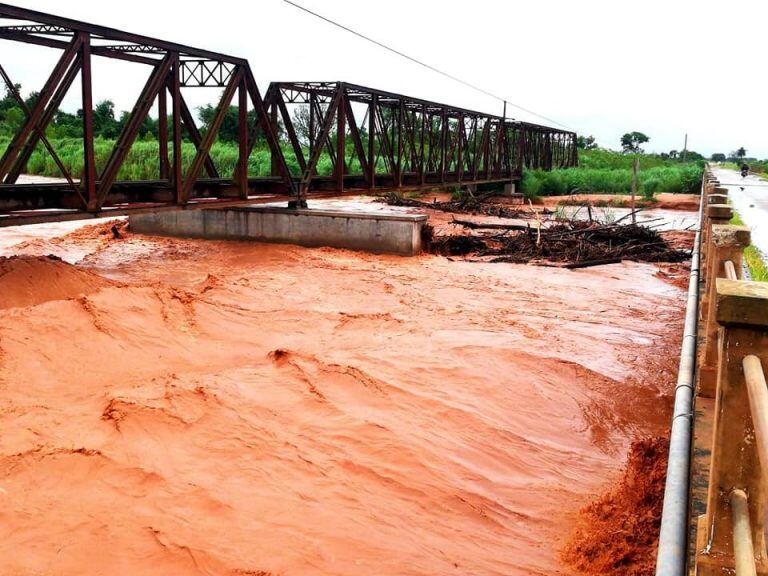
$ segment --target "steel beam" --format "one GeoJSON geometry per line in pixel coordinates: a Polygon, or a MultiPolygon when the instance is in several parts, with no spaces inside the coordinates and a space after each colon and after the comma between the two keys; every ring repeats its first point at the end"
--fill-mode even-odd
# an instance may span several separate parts
{"type": "Polygon", "coordinates": [[[4,179],[11,169],[25,145],[30,135],[36,126],[43,130],[45,126],[41,125],[41,121],[57,88],[75,59],[82,43],[82,39],[79,35],[71,41],[57,63],[36,100],[30,114],[15,135],[0,162],[0,179],[4,179]]]}
{"type": "Polygon", "coordinates": [[[243,70],[239,67],[231,78],[223,94],[216,112],[209,125],[200,147],[184,179],[184,185],[182,191],[182,195],[181,204],[186,203],[193,186],[200,172],[214,142],[218,135],[219,130],[232,100],[235,92],[243,78],[243,70]]]}
{"type": "Polygon", "coordinates": [[[93,111],[91,53],[90,37],[86,34],[82,34],[83,38],[81,53],[82,66],[81,71],[81,83],[83,119],[83,175],[81,184],[83,192],[86,198],[86,208],[90,211],[96,211],[98,207],[94,140],[93,111]]]}
{"type": "Polygon", "coordinates": [[[138,133],[140,126],[145,120],[156,97],[167,81],[174,60],[172,56],[168,54],[153,70],[132,111],[129,118],[114,147],[111,155],[101,175],[97,193],[97,209],[101,207],[138,133]]]}

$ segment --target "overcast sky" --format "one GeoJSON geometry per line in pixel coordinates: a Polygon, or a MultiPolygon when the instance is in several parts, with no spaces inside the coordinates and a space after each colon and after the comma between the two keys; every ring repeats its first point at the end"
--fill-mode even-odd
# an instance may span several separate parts
{"type": "MultiPolygon", "coordinates": [[[[750,0],[733,4],[696,0],[647,0],[640,2],[585,0],[470,1],[422,0],[295,0],[309,8],[424,61],[587,135],[593,134],[603,146],[617,148],[621,134],[637,129],[652,138],[646,149],[659,152],[682,148],[685,133],[689,136],[689,148],[708,155],[746,147],[749,155],[768,158],[766,76],[761,67],[768,49],[768,1],[750,0]]],[[[85,0],[17,0],[12,4],[248,58],[263,94],[271,80],[342,80],[489,112],[501,113],[502,103],[398,57],[277,0],[232,0],[169,2],[134,0],[96,2],[85,0]]],[[[130,109],[148,71],[145,66],[98,59],[94,72],[94,98],[113,100],[118,109],[130,109]]],[[[59,51],[1,41],[0,61],[25,91],[41,87],[59,51]]],[[[215,89],[188,89],[185,94],[192,105],[215,100],[215,89]]],[[[507,114],[523,120],[548,123],[510,106],[507,114]]],[[[64,106],[74,110],[77,106],[75,94],[64,106]]]]}

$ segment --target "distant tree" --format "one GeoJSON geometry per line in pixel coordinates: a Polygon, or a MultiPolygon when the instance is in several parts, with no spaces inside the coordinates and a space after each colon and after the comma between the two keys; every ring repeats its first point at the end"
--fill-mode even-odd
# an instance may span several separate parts
{"type": "Polygon", "coordinates": [[[726,160],[726,155],[723,153],[713,153],[711,156],[711,161],[716,162],[725,162],[726,160]]]}
{"type": "Polygon", "coordinates": [[[25,118],[25,116],[21,109],[17,107],[18,108],[12,108],[6,111],[3,116],[3,128],[7,128],[9,133],[15,133],[21,126],[25,118]]]}
{"type": "MultiPolygon", "coordinates": [[[[4,134],[9,135],[14,133],[19,128],[25,117],[24,113],[18,104],[15,98],[6,87],[4,95],[0,101],[0,134],[4,134]]],[[[17,84],[15,86],[16,91],[20,93],[21,89],[21,85],[17,84]]]]}
{"type": "Polygon", "coordinates": [[[743,160],[746,155],[747,150],[743,147],[741,147],[736,151],[736,155],[738,158],[743,160]]]}
{"type": "MultiPolygon", "coordinates": [[[[158,134],[158,121],[150,116],[147,116],[139,127],[138,134],[138,138],[146,140],[147,139],[157,138],[158,134]]],[[[130,118],[130,113],[126,111],[123,111],[117,124],[117,133],[121,133],[130,118]]]]}
{"type": "Polygon", "coordinates": [[[61,110],[57,110],[55,114],[49,130],[50,130],[54,138],[75,138],[82,137],[83,129],[82,112],[80,109],[75,115],[61,110]]]}
{"type": "Polygon", "coordinates": [[[659,157],[664,160],[666,160],[670,159],[670,154],[665,152],[663,152],[659,154],[659,157]]]}
{"type": "MultiPolygon", "coordinates": [[[[36,91],[32,91],[29,95],[25,100],[25,102],[30,109],[32,109],[37,101],[39,97],[40,93],[36,91]]],[[[15,98],[14,101],[15,103],[15,98]]]]}
{"type": "Polygon", "coordinates": [[[577,136],[577,148],[584,150],[592,150],[598,148],[598,145],[594,136],[590,135],[591,136],[577,136]]]}
{"type": "Polygon", "coordinates": [[[292,120],[296,133],[298,139],[303,146],[309,146],[310,126],[310,110],[309,106],[300,105],[294,109],[292,116],[292,120]]]}
{"type": "MultiPolygon", "coordinates": [[[[238,108],[231,105],[225,114],[220,128],[218,137],[221,141],[228,142],[233,142],[237,140],[238,134],[238,108]]],[[[202,123],[201,131],[204,133],[208,131],[218,110],[217,106],[211,104],[207,104],[198,108],[198,116],[202,123]]]]}
{"type": "Polygon", "coordinates": [[[119,135],[121,127],[115,115],[114,103],[110,100],[104,100],[96,104],[93,110],[93,128],[95,134],[107,139],[115,139],[119,135]]]}
{"type": "Polygon", "coordinates": [[[669,152],[669,158],[673,159],[677,159],[679,156],[679,152],[676,150],[674,149],[669,152]]]}
{"type": "MultiPolygon", "coordinates": [[[[239,135],[239,116],[238,107],[234,106],[230,106],[225,115],[219,131],[218,139],[223,142],[234,142],[238,141],[239,135]]],[[[218,107],[211,104],[207,104],[198,108],[198,117],[202,123],[201,132],[206,133],[214,119],[218,107]]],[[[254,109],[247,112],[247,125],[249,129],[256,124],[256,114],[254,109]]],[[[283,136],[284,132],[281,120],[278,123],[278,136],[283,136]]],[[[260,142],[264,142],[264,134],[261,130],[257,139],[260,142]]]]}
{"type": "Polygon", "coordinates": [[[641,144],[648,142],[650,140],[648,136],[640,132],[634,131],[633,132],[624,134],[621,138],[622,151],[625,153],[642,153],[641,144]]]}
{"type": "MultiPolygon", "coordinates": [[[[0,112],[4,111],[11,108],[17,107],[18,105],[15,99],[8,88],[5,88],[3,92],[3,96],[0,100],[0,112]]],[[[14,87],[17,92],[21,92],[21,84],[15,84],[14,87]]]]}

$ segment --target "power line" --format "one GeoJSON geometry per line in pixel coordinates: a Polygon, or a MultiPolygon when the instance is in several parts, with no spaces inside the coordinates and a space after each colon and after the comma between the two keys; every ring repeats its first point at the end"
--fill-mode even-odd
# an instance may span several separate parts
{"type": "Polygon", "coordinates": [[[342,24],[313,11],[291,0],[282,0],[286,3],[343,30],[421,66],[493,98],[510,105],[520,110],[533,115],[562,127],[570,130],[569,127],[555,120],[537,113],[531,110],[511,102],[470,82],[464,80],[404,53],[383,43],[350,28],[342,24]]]}

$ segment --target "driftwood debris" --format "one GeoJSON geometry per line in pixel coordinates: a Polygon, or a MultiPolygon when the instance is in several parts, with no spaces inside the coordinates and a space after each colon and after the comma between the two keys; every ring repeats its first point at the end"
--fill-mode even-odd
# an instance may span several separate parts
{"type": "MultiPolygon", "coordinates": [[[[531,217],[531,211],[523,206],[511,207],[502,203],[488,201],[491,197],[498,196],[497,192],[480,195],[464,195],[461,199],[439,202],[428,202],[404,197],[398,194],[389,194],[381,200],[393,206],[415,207],[453,213],[482,215],[508,218],[531,217]]],[[[542,214],[552,214],[551,210],[542,207],[540,210],[542,214]]]]}
{"type": "Polygon", "coordinates": [[[479,256],[489,255],[504,257],[505,261],[518,262],[528,262],[535,259],[541,259],[553,262],[565,262],[571,267],[583,267],[625,259],[630,260],[652,262],[680,262],[689,256],[687,252],[674,249],[669,246],[659,232],[653,229],[635,224],[602,224],[586,221],[571,221],[550,226],[541,230],[540,240],[531,232],[517,234],[504,239],[495,247],[490,246],[484,251],[478,251],[479,256]]]}
{"type": "Polygon", "coordinates": [[[530,262],[543,265],[555,265],[566,268],[583,268],[629,260],[649,262],[679,262],[689,258],[689,252],[672,248],[657,230],[636,224],[622,223],[605,224],[594,221],[560,221],[541,228],[493,223],[489,224],[460,221],[454,221],[471,230],[485,229],[506,231],[496,236],[455,235],[439,236],[432,239],[432,252],[446,255],[472,255],[485,261],[497,262],[525,263],[530,262]]]}
{"type": "Polygon", "coordinates": [[[522,224],[485,223],[469,221],[453,218],[452,223],[471,229],[505,230],[526,230],[530,228],[530,226],[522,224]]]}
{"type": "Polygon", "coordinates": [[[642,225],[636,223],[636,215],[641,209],[635,210],[612,222],[601,222],[588,210],[588,220],[577,219],[578,212],[570,217],[543,218],[548,212],[536,211],[533,206],[510,209],[503,205],[490,202],[484,195],[466,195],[458,199],[446,202],[426,202],[391,193],[384,200],[391,205],[409,206],[448,212],[511,218],[527,217],[527,223],[516,223],[500,221],[484,222],[454,217],[452,223],[465,229],[459,233],[438,233],[430,226],[425,226],[423,241],[429,251],[446,256],[470,256],[475,261],[525,263],[574,269],[596,266],[628,260],[650,262],[681,262],[690,257],[689,251],[677,249],[672,241],[668,242],[656,228],[663,224],[661,217],[644,221],[642,225]]]}

